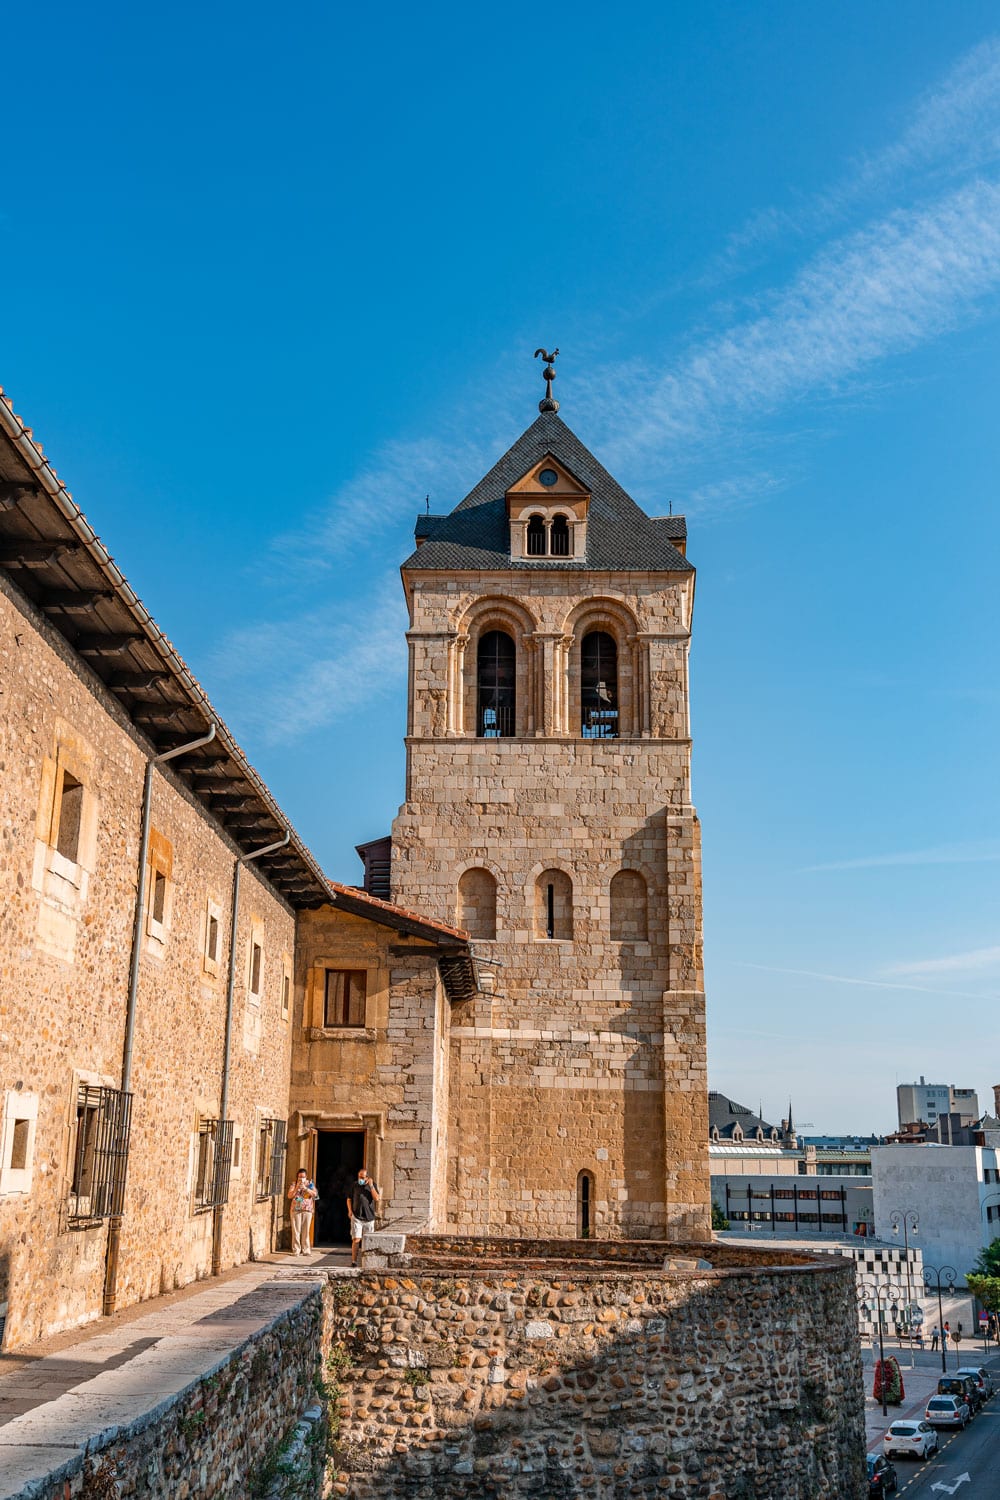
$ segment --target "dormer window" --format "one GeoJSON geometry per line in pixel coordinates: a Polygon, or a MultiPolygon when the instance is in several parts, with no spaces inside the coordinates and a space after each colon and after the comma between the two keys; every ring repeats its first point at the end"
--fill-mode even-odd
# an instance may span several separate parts
{"type": "Polygon", "coordinates": [[[588,516],[590,500],[589,490],[551,453],[542,462],[534,465],[506,493],[507,512],[510,523],[511,559],[582,559],[586,557],[588,516]]]}

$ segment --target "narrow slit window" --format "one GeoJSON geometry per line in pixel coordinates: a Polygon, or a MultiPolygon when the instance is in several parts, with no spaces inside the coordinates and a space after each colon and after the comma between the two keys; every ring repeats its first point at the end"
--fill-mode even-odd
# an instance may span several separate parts
{"type": "Polygon", "coordinates": [[[260,995],[262,960],[262,945],[254,941],[251,945],[250,976],[249,989],[252,994],[260,995]]]}
{"type": "Polygon", "coordinates": [[[213,962],[217,961],[219,945],[219,923],[218,918],[211,914],[208,916],[206,953],[208,958],[213,962]]]}
{"type": "Polygon", "coordinates": [[[592,1238],[594,1233],[594,1178],[591,1172],[584,1170],[579,1173],[577,1181],[577,1220],[578,1238],[592,1238]]]}
{"type": "Polygon", "coordinates": [[[166,887],[167,883],[165,873],[156,869],[153,873],[153,880],[150,911],[152,922],[162,925],[164,921],[166,898],[166,887]]]}
{"type": "Polygon", "coordinates": [[[546,936],[551,939],[555,937],[555,889],[554,884],[550,882],[546,888],[546,936]]]}
{"type": "Polygon", "coordinates": [[[78,863],[83,803],[83,785],[68,772],[63,771],[60,789],[56,844],[57,852],[71,863],[78,863]]]}
{"type": "Polygon", "coordinates": [[[328,1028],[347,1027],[363,1027],[365,1023],[366,983],[367,976],[364,971],[327,970],[325,979],[324,1026],[328,1028]]]}
{"type": "Polygon", "coordinates": [[[11,1170],[22,1171],[27,1170],[28,1160],[28,1150],[31,1122],[26,1119],[15,1119],[13,1123],[10,1163],[11,1170]]]}
{"type": "Polygon", "coordinates": [[[281,1013],[283,1019],[288,1019],[290,1008],[290,976],[286,971],[282,978],[281,1005],[281,1013]]]}

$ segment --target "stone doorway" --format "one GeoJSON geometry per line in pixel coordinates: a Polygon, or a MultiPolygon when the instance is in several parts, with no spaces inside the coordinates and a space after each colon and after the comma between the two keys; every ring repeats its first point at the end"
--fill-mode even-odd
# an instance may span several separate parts
{"type": "Polygon", "coordinates": [[[319,1195],[314,1238],[317,1244],[350,1244],[350,1231],[346,1199],[358,1170],[365,1162],[365,1132],[361,1130],[334,1130],[318,1129],[316,1137],[315,1183],[319,1195]]]}

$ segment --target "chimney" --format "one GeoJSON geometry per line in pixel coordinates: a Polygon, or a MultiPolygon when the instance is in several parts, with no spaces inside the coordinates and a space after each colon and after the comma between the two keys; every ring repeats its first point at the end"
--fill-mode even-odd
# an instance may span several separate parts
{"type": "Polygon", "coordinates": [[[994,1099],[994,1114],[1000,1118],[1000,1084],[995,1084],[993,1087],[994,1099]]]}

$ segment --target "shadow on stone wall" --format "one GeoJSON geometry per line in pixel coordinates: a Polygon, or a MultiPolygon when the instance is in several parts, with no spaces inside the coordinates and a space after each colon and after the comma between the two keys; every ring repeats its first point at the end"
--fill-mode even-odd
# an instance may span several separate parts
{"type": "Polygon", "coordinates": [[[548,1268],[537,1262],[508,1270],[369,1275],[335,1283],[329,1295],[326,1340],[337,1353],[343,1397],[337,1492],[361,1500],[451,1500],[457,1496],[668,1497],[683,1500],[859,1500],[865,1493],[863,1403],[851,1267],[835,1265],[682,1276],[637,1269],[598,1273],[548,1268]]]}

